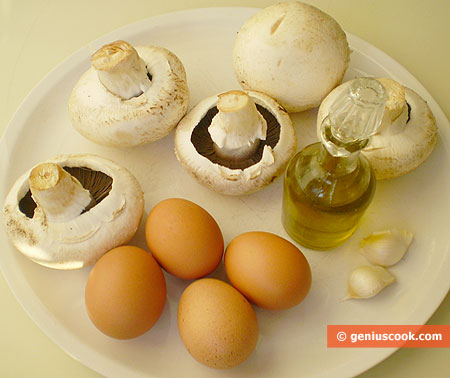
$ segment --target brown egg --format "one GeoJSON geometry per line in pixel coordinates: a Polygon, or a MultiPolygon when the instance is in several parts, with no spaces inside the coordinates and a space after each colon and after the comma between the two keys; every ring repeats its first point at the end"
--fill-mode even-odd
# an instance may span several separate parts
{"type": "Polygon", "coordinates": [[[232,285],[237,289],[250,301],[261,308],[273,310],[287,309],[300,303],[308,294],[311,284],[311,271],[307,260],[300,250],[293,244],[287,240],[277,235],[265,232],[247,232],[238,236],[231,241],[226,250],[224,261],[226,273],[232,285]]]}
{"type": "Polygon", "coordinates": [[[119,339],[130,339],[141,335],[148,331],[158,320],[164,308],[166,297],[166,285],[164,276],[161,269],[153,257],[143,249],[132,246],[122,246],[113,249],[100,258],[90,272],[85,291],[85,302],[87,311],[91,320],[98,329],[107,335],[119,339]]]}
{"type": "Polygon", "coordinates": [[[223,256],[224,244],[222,233],[218,225],[211,215],[201,207],[190,201],[178,198],[172,198],[161,201],[151,211],[147,219],[145,233],[148,246],[154,257],[167,272],[182,279],[196,279],[209,274],[218,266],[223,256]]]}
{"type": "Polygon", "coordinates": [[[258,324],[255,312],[250,304],[243,295],[230,285],[220,280],[209,278],[204,278],[191,283],[185,290],[180,299],[178,309],[178,327],[182,341],[189,352],[197,361],[209,367],[220,369],[232,368],[246,361],[255,348],[258,340],[258,324]]]}

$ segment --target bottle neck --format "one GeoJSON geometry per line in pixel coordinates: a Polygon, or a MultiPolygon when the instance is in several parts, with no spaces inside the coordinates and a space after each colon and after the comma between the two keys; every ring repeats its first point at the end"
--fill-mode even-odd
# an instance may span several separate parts
{"type": "Polygon", "coordinates": [[[369,141],[369,137],[354,138],[350,140],[344,140],[334,135],[333,130],[330,119],[328,116],[323,120],[321,127],[321,132],[320,137],[322,145],[325,147],[330,154],[336,157],[345,157],[353,154],[360,151],[367,145],[369,141]]]}
{"type": "Polygon", "coordinates": [[[330,153],[330,152],[323,143],[320,148],[319,153],[317,158],[317,162],[320,166],[323,171],[325,171],[330,175],[337,177],[349,174],[358,168],[359,165],[360,151],[356,151],[352,153],[346,155],[336,156],[330,153]]]}
{"type": "Polygon", "coordinates": [[[320,139],[321,139],[321,146],[317,161],[321,168],[326,171],[335,176],[340,176],[351,173],[353,171],[358,167],[360,152],[368,143],[368,138],[364,139],[356,139],[349,141],[343,141],[333,135],[329,117],[326,117],[322,123],[320,139]]]}

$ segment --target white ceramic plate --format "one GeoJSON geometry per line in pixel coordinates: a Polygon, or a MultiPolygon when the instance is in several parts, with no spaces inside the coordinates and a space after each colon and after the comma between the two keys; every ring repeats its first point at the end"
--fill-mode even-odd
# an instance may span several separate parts
{"type": "MultiPolygon", "coordinates": [[[[432,156],[419,168],[405,177],[379,183],[375,199],[361,227],[345,245],[331,252],[315,252],[302,248],[312,267],[313,281],[311,292],[302,304],[288,311],[272,312],[256,309],[260,325],[260,337],[256,350],[245,364],[230,371],[217,371],[204,367],[191,358],[180,341],[176,321],[177,302],[187,283],[166,275],[168,287],[168,301],[161,318],[151,331],[139,338],[128,341],[113,340],[100,333],[89,320],[84,307],[84,288],[90,269],[64,272],[47,269],[28,260],[10,246],[2,229],[0,234],[2,270],[11,288],[27,312],[43,331],[68,353],[98,372],[111,377],[298,377],[330,377],[353,376],[373,366],[392,353],[395,349],[326,349],[326,325],[331,324],[423,324],[437,308],[450,287],[449,213],[450,171],[450,124],[428,92],[404,68],[380,51],[354,36],[348,35],[353,54],[346,79],[360,75],[386,76],[391,77],[414,89],[428,101],[438,121],[440,136],[432,156]],[[357,246],[361,238],[371,232],[392,227],[404,228],[414,233],[415,239],[406,257],[391,269],[399,281],[369,301],[341,301],[346,292],[346,277],[351,269],[365,262],[357,253],[357,246]]],[[[130,168],[138,178],[145,192],[146,212],[162,199],[175,196],[187,198],[204,207],[215,217],[222,229],[226,243],[239,234],[251,230],[265,230],[288,238],[280,223],[281,179],[254,195],[230,198],[216,194],[201,186],[180,167],[173,153],[173,134],[153,144],[128,150],[100,147],[84,139],[72,129],[67,112],[67,101],[72,88],[82,73],[88,68],[90,53],[105,43],[122,38],[134,44],[152,44],[164,46],[178,55],[187,69],[192,105],[207,96],[239,87],[232,72],[231,51],[236,33],[245,20],[258,10],[245,8],[208,8],[164,15],[130,25],[101,38],[72,56],[54,70],[31,92],[15,115],[0,144],[0,201],[4,200],[7,192],[19,175],[34,164],[62,153],[95,153],[112,159],[130,168]]],[[[293,116],[300,148],[315,140],[315,110],[293,116]]],[[[142,225],[132,243],[145,247],[142,225]]],[[[219,267],[214,276],[225,279],[223,268],[219,267]]]]}

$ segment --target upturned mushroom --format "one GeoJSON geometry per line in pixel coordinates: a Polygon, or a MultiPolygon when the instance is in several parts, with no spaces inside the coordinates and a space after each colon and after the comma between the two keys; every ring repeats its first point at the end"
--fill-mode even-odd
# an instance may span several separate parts
{"type": "Polygon", "coordinates": [[[235,40],[232,55],[235,75],[243,88],[264,93],[274,98],[289,112],[297,112],[319,106],[324,97],[342,81],[350,60],[350,50],[345,33],[335,19],[313,6],[296,1],[288,1],[272,5],[260,11],[248,19],[241,27],[235,40]]]}
{"type": "Polygon", "coordinates": [[[35,262],[48,267],[58,269],[74,269],[83,267],[94,263],[106,252],[115,247],[128,242],[137,231],[143,212],[144,200],[141,188],[137,180],[129,171],[109,160],[93,155],[64,155],[39,164],[26,172],[17,179],[6,198],[3,210],[3,224],[9,239],[18,250],[35,262]]]}
{"type": "Polygon", "coordinates": [[[200,182],[215,191],[229,195],[241,195],[255,192],[270,183],[282,173],[288,161],[296,151],[296,138],[294,129],[289,115],[275,100],[261,93],[251,91],[247,92],[234,90],[209,97],[199,103],[180,121],[175,133],[175,153],[181,164],[200,182]]]}
{"type": "Polygon", "coordinates": [[[170,133],[188,110],[189,94],[184,66],[177,56],[165,48],[153,46],[134,47],[126,41],[116,41],[97,50],[91,57],[91,68],[82,75],[72,92],[69,101],[69,114],[74,128],[86,138],[98,144],[117,147],[131,147],[155,141],[170,133]]]}
{"type": "MultiPolygon", "coordinates": [[[[377,131],[363,151],[364,155],[368,158],[378,180],[388,179],[398,177],[412,171],[424,162],[430,155],[437,141],[438,130],[434,116],[427,102],[414,91],[389,78],[379,78],[378,81],[385,87],[387,95],[386,107],[381,124],[377,131]]],[[[336,97],[350,85],[351,79],[336,88],[324,99],[319,108],[317,119],[317,130],[320,134],[321,123],[327,115],[330,107],[336,97]]]]}

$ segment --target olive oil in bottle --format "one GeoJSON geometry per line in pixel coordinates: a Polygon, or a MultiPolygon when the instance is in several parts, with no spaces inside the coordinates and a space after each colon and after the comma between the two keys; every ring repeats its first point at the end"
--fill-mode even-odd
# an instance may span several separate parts
{"type": "Polygon", "coordinates": [[[374,134],[382,119],[386,98],[383,86],[376,79],[360,78],[352,81],[348,89],[336,98],[321,126],[320,142],[308,146],[292,158],[285,173],[283,198],[282,221],[287,232],[295,241],[308,248],[320,250],[329,249],[341,244],[351,236],[358,226],[361,217],[371,202],[375,192],[376,181],[368,161],[360,152],[367,145],[370,136],[374,134]]]}

